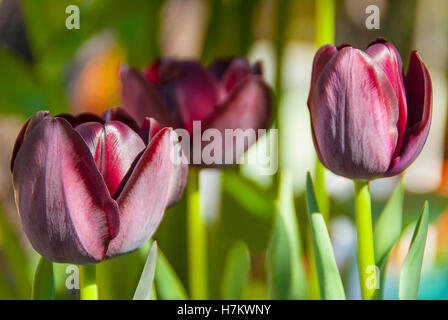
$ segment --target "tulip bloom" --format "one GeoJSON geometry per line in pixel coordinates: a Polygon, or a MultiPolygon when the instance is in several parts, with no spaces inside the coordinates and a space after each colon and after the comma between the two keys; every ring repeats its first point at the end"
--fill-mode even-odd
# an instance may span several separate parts
{"type": "MultiPolygon", "coordinates": [[[[207,69],[196,61],[177,61],[170,59],[159,60],[150,65],[143,74],[134,69],[123,67],[121,71],[123,105],[132,116],[137,119],[142,119],[146,116],[154,117],[162,126],[168,126],[185,129],[189,134],[191,141],[194,134],[194,122],[200,122],[200,134],[208,129],[217,129],[224,138],[225,129],[251,129],[255,130],[267,128],[270,120],[272,102],[270,89],[261,76],[261,69],[260,64],[251,65],[244,59],[239,58],[231,60],[218,60],[207,69]]],[[[223,141],[219,153],[224,156],[225,152],[229,151],[229,141],[223,141]]],[[[245,147],[245,149],[256,140],[251,139],[245,147]]],[[[234,159],[238,159],[241,154],[235,154],[234,159]]]]}
{"type": "Polygon", "coordinates": [[[102,118],[89,114],[49,116],[48,112],[39,112],[24,125],[16,141],[11,162],[16,203],[21,218],[24,231],[35,250],[50,261],[80,264],[95,263],[136,249],[149,239],[158,227],[166,207],[177,201],[181,195],[186,182],[187,166],[181,161],[173,161],[172,155],[182,155],[179,143],[172,136],[172,128],[161,128],[152,118],[145,118],[141,127],[121,109],[107,110],[102,118]]]}
{"type": "Polygon", "coordinates": [[[416,50],[411,53],[408,71],[404,77],[401,57],[394,46],[382,39],[377,39],[364,51],[348,46],[335,47],[331,45],[324,45],[317,51],[314,61],[308,105],[310,112],[313,140],[318,157],[327,168],[337,174],[348,178],[365,180],[396,175],[402,172],[417,158],[423,147],[429,132],[432,109],[432,87],[429,73],[416,50]]]}

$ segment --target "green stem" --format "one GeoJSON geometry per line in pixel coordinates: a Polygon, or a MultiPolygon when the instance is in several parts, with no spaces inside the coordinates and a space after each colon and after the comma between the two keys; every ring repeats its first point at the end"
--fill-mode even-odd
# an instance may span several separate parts
{"type": "MultiPolygon", "coordinates": [[[[334,42],[335,27],[334,18],[334,0],[315,0],[314,41],[316,47],[320,47],[324,44],[334,42]]],[[[325,175],[325,168],[316,156],[315,162],[314,181],[316,199],[319,210],[323,217],[326,223],[328,223],[330,214],[330,200],[326,190],[325,175]]],[[[314,249],[311,242],[311,235],[309,234],[310,243],[309,248],[309,257],[311,258],[310,273],[310,277],[311,299],[320,299],[320,292],[314,256],[314,249]]]]}
{"type": "Polygon", "coordinates": [[[316,46],[319,47],[325,44],[334,43],[335,29],[335,5],[334,0],[316,0],[315,5],[315,23],[314,27],[315,29],[315,33],[314,37],[316,46]]]}
{"type": "Polygon", "coordinates": [[[200,211],[199,173],[199,169],[190,166],[189,171],[187,189],[188,202],[187,223],[188,251],[188,264],[189,276],[190,294],[191,298],[196,300],[207,299],[208,295],[208,291],[207,276],[208,278],[207,265],[206,226],[201,216],[200,211]]]}
{"type": "Polygon", "coordinates": [[[98,300],[98,287],[96,281],[96,264],[90,265],[79,265],[80,275],[80,296],[81,300],[98,300]]]}
{"type": "Polygon", "coordinates": [[[358,262],[359,276],[362,300],[371,300],[376,299],[377,291],[375,287],[376,282],[377,284],[374,250],[371,211],[371,203],[369,189],[369,181],[354,180],[354,202],[355,218],[357,234],[357,242],[358,262]]]}

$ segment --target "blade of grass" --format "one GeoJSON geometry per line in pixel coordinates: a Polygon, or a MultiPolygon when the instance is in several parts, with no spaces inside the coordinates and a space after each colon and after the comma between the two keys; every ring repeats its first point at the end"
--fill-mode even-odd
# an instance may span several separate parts
{"type": "Polygon", "coordinates": [[[144,267],[137,287],[134,295],[133,300],[150,300],[153,289],[154,276],[156,268],[157,256],[157,243],[154,241],[153,243],[144,267]]]}
{"type": "Polygon", "coordinates": [[[269,272],[269,281],[271,298],[276,299],[304,299],[307,294],[307,288],[306,277],[302,259],[302,245],[299,233],[299,229],[293,201],[292,180],[290,174],[286,171],[282,171],[280,178],[279,195],[276,201],[276,214],[273,235],[268,249],[267,260],[269,272]]]}
{"type": "Polygon", "coordinates": [[[55,285],[54,280],[53,263],[47,260],[42,256],[36,269],[32,290],[32,300],[54,300],[54,291],[55,285]]]}
{"type": "Polygon", "coordinates": [[[402,230],[403,205],[404,193],[404,185],[402,180],[401,180],[388,200],[375,225],[374,230],[374,248],[376,265],[380,268],[380,279],[381,285],[378,294],[380,298],[382,298],[385,284],[386,266],[389,255],[392,248],[399,238],[402,230]]]}
{"type": "Polygon", "coordinates": [[[318,276],[321,298],[325,300],[340,300],[345,299],[345,294],[342,282],[336,263],[331,242],[328,231],[326,227],[324,218],[322,214],[318,212],[316,197],[314,191],[310,175],[308,172],[306,184],[306,199],[312,239],[314,251],[315,262],[318,276]]]}
{"type": "Polygon", "coordinates": [[[422,213],[416,225],[408,253],[401,270],[399,284],[399,300],[416,300],[418,297],[418,292],[421,275],[421,272],[425,248],[429,221],[429,213],[428,202],[425,201],[422,213]]]}
{"type": "Polygon", "coordinates": [[[155,279],[156,284],[159,298],[166,300],[184,300],[188,299],[186,291],[180,280],[166,257],[160,249],[158,251],[155,279]]]}
{"type": "Polygon", "coordinates": [[[221,295],[224,300],[238,300],[242,299],[244,289],[248,281],[250,269],[250,260],[249,251],[246,244],[242,241],[237,241],[230,249],[225,262],[221,285],[221,295]]]}

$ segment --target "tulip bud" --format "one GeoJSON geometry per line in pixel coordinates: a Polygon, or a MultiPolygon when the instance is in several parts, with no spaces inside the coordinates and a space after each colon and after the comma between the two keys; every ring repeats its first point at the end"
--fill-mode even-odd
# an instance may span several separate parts
{"type": "Polygon", "coordinates": [[[160,223],[166,207],[179,199],[186,183],[187,169],[185,162],[171,162],[171,154],[178,151],[178,143],[171,128],[162,128],[152,119],[146,118],[141,127],[121,109],[106,111],[102,118],[89,114],[49,116],[48,112],[39,112],[24,125],[17,139],[12,156],[11,165],[16,203],[21,218],[24,231],[35,250],[49,260],[64,263],[87,264],[96,262],[137,249],[152,236],[160,223]]]}
{"type": "Polygon", "coordinates": [[[313,139],[317,154],[323,165],[336,174],[349,178],[367,180],[396,175],[402,172],[417,158],[423,147],[429,132],[432,109],[432,87],[429,73],[417,52],[413,51],[411,55],[407,74],[403,77],[403,69],[400,55],[393,45],[381,39],[377,39],[364,51],[348,46],[335,47],[331,45],[322,46],[315,55],[308,104],[310,113],[313,139]]]}

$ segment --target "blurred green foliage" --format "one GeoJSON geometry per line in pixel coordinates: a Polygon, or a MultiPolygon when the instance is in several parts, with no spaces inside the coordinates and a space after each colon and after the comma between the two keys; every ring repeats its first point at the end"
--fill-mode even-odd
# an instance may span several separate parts
{"type": "MultiPolygon", "coordinates": [[[[68,78],[80,49],[89,39],[105,30],[113,31],[125,52],[127,63],[141,69],[161,54],[161,11],[166,1],[160,0],[38,0],[20,0],[32,59],[27,59],[0,45],[0,115],[15,114],[25,118],[42,109],[50,110],[53,114],[70,111],[71,102],[68,97],[68,78]],[[81,8],[81,29],[69,30],[65,28],[66,6],[75,4],[81,8]]],[[[282,184],[266,189],[241,176],[235,168],[223,169],[221,208],[217,219],[208,229],[209,284],[210,298],[304,298],[307,290],[302,278],[309,277],[304,256],[309,255],[310,239],[304,236],[309,227],[304,194],[293,195],[289,185],[282,184]]],[[[307,28],[307,21],[313,17],[314,1],[210,0],[206,2],[208,12],[200,58],[206,65],[217,57],[246,56],[255,40],[267,38],[272,42],[276,56],[275,94],[278,102],[284,89],[281,65],[287,41],[291,39],[312,41],[312,27],[307,28]],[[256,30],[257,23],[264,26],[261,32],[256,30]]],[[[154,238],[159,246],[155,279],[159,299],[181,299],[189,296],[186,233],[186,196],[168,210],[154,238]]],[[[25,245],[21,233],[0,209],[0,299],[27,299],[31,297],[32,281],[39,256],[25,245]]],[[[97,264],[100,299],[132,299],[149,250],[149,244],[140,250],[97,264]]],[[[416,4],[414,0],[387,1],[390,6],[381,31],[368,33],[369,41],[379,34],[394,42],[400,52],[410,52],[416,4]]],[[[404,193],[403,227],[418,219],[423,201],[428,199],[431,206],[429,221],[433,222],[446,208],[446,198],[435,194],[420,195],[404,193]]],[[[366,34],[344,16],[344,1],[336,1],[336,43],[349,42],[363,48],[366,44],[366,34]]],[[[77,299],[80,292],[65,288],[67,264],[54,264],[55,299],[77,299]]],[[[330,205],[332,214],[353,216],[353,198],[343,199],[333,198],[330,205]]],[[[372,206],[375,221],[379,221],[384,201],[373,201],[372,206]]],[[[324,229],[325,224],[318,221],[316,228],[324,229]]],[[[402,231],[394,229],[394,238],[402,231]]],[[[327,255],[330,248],[326,242],[327,255]]]]}

